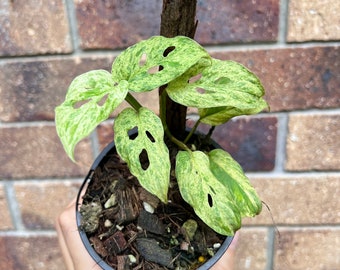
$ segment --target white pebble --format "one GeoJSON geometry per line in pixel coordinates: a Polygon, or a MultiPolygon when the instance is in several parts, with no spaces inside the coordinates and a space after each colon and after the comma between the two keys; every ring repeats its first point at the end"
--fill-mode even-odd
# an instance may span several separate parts
{"type": "Polygon", "coordinates": [[[106,219],[104,223],[104,226],[107,227],[107,228],[112,226],[114,224],[108,219],[106,219]]]}
{"type": "Polygon", "coordinates": [[[221,246],[221,244],[219,243],[215,243],[213,246],[214,249],[219,249],[221,246]]]}
{"type": "Polygon", "coordinates": [[[154,209],[149,203],[145,202],[143,202],[143,204],[145,211],[146,211],[152,214],[154,213],[154,209]]]}
{"type": "Polygon", "coordinates": [[[129,256],[128,254],[128,257],[130,261],[131,264],[135,264],[137,261],[136,257],[130,254],[129,256]]]}

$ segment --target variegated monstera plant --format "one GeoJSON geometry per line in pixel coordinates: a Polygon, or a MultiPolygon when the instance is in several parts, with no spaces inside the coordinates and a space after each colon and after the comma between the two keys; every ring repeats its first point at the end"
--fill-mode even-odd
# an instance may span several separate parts
{"type": "Polygon", "coordinates": [[[233,61],[223,61],[212,58],[205,49],[192,39],[180,36],[173,38],[157,36],[138,43],[122,52],[114,61],[111,73],[104,70],[93,70],[76,77],[70,85],[64,102],[56,108],[55,120],[58,134],[68,155],[74,161],[74,148],[79,141],[88,135],[103,121],[109,118],[111,113],[125,100],[132,106],[121,111],[114,122],[114,135],[117,152],[128,165],[131,172],[144,188],[166,203],[170,177],[170,165],[169,152],[163,136],[168,136],[181,150],[177,153],[175,172],[182,198],[191,205],[198,216],[215,231],[224,235],[232,235],[241,225],[241,218],[245,216],[254,216],[261,211],[262,203],[239,164],[225,150],[217,149],[207,152],[192,149],[185,144],[200,122],[214,126],[224,124],[233,117],[258,113],[268,106],[263,98],[264,90],[258,78],[243,66],[233,61]],[[171,134],[166,125],[165,116],[166,109],[165,94],[177,103],[198,109],[199,118],[193,130],[184,141],[177,140],[176,134],[171,134]],[[160,116],[143,106],[132,96],[130,92],[147,92],[167,85],[160,98],[160,116]],[[146,152],[149,162],[148,169],[143,169],[140,163],[141,151],[146,152]],[[127,133],[137,126],[139,135],[132,141],[127,133]]]}

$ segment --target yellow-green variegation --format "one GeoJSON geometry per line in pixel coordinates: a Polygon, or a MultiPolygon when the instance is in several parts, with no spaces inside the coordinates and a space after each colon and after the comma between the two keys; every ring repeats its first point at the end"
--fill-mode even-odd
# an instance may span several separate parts
{"type": "Polygon", "coordinates": [[[261,201],[237,162],[227,153],[220,149],[206,153],[199,151],[191,151],[185,143],[178,140],[175,134],[171,134],[166,125],[166,94],[174,101],[185,106],[198,108],[199,122],[215,126],[226,122],[235,116],[253,114],[260,112],[269,106],[263,98],[264,90],[257,76],[240,64],[232,61],[224,61],[211,58],[205,49],[192,39],[180,36],[173,38],[155,36],[131,46],[115,58],[111,72],[103,70],[93,70],[78,76],[71,83],[64,102],[55,109],[55,119],[57,132],[67,154],[74,160],[74,150],[77,143],[88,135],[102,122],[108,119],[114,110],[125,100],[132,106],[123,110],[114,121],[114,134],[116,150],[122,159],[127,163],[132,174],[136,176],[142,186],[166,204],[170,177],[170,167],[169,151],[164,141],[164,132],[180,149],[176,158],[176,175],[181,195],[194,209],[197,215],[209,226],[217,232],[226,235],[232,235],[241,225],[241,218],[245,216],[253,216],[261,212],[261,201]],[[151,91],[165,85],[160,104],[160,117],[137,101],[132,92],[139,93],[151,91]],[[135,137],[129,135],[130,130],[137,130],[135,137]],[[142,164],[142,158],[147,161],[142,164]]]}

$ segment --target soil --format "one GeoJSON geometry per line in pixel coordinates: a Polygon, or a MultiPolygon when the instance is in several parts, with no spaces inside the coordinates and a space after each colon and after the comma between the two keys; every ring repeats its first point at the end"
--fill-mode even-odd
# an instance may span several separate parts
{"type": "MultiPolygon", "coordinates": [[[[173,172],[171,178],[167,204],[160,202],[158,198],[141,187],[137,179],[130,173],[126,163],[121,160],[113,148],[93,173],[91,180],[84,196],[80,212],[82,216],[82,223],[80,229],[85,231],[95,250],[108,265],[117,270],[138,269],[148,270],[163,269],[176,269],[180,270],[191,269],[196,269],[207,260],[213,256],[225,239],[225,236],[219,235],[203,223],[195,214],[193,210],[180,196],[173,172]]],[[[172,164],[174,164],[177,148],[168,142],[172,164]]],[[[143,156],[140,161],[147,167],[147,156],[143,156]]]]}

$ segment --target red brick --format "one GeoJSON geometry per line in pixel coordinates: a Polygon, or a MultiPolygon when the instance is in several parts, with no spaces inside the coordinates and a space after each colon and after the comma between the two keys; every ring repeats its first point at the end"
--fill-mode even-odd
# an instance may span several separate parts
{"type": "Polygon", "coordinates": [[[61,270],[66,269],[58,243],[56,236],[45,236],[33,236],[29,237],[21,236],[0,236],[0,250],[1,256],[0,265],[0,269],[13,270],[25,270],[30,269],[39,270],[39,269],[43,270],[47,269],[52,270],[61,270]]]}
{"type": "Polygon", "coordinates": [[[85,49],[112,48],[123,48],[154,35],[159,35],[160,21],[161,1],[140,1],[136,0],[130,1],[92,1],[88,0],[80,1],[75,1],[78,24],[78,29],[81,40],[81,46],[85,49]]]}
{"type": "Polygon", "coordinates": [[[287,137],[286,150],[287,155],[285,166],[287,170],[294,171],[325,170],[340,170],[340,164],[340,114],[322,114],[292,114],[289,118],[289,132],[287,137]]]}
{"type": "Polygon", "coordinates": [[[24,182],[15,183],[14,188],[21,214],[23,223],[26,229],[34,230],[49,229],[54,229],[54,223],[56,218],[77,195],[79,190],[80,182],[62,181],[64,182],[46,181],[26,181],[24,182]]]}
{"type": "Polygon", "coordinates": [[[276,41],[278,34],[279,4],[279,0],[249,1],[227,0],[211,0],[209,1],[198,1],[197,14],[198,24],[196,38],[200,43],[207,44],[234,43],[260,42],[260,41],[264,42],[276,41]]]}
{"type": "Polygon", "coordinates": [[[1,151],[0,162],[0,179],[19,178],[36,178],[76,176],[82,176],[86,175],[92,162],[91,148],[88,140],[81,141],[76,149],[76,159],[79,160],[79,164],[73,163],[67,156],[56,133],[55,126],[32,126],[28,127],[2,127],[0,130],[0,147],[1,151]]]}
{"type": "Polygon", "coordinates": [[[0,55],[4,56],[11,55],[11,56],[59,53],[68,53],[72,52],[72,48],[66,9],[62,0],[50,1],[42,1],[28,0],[23,2],[19,1],[0,1],[0,8],[1,12],[0,21],[0,55]]]}
{"type": "Polygon", "coordinates": [[[236,244],[235,263],[235,270],[246,270],[244,269],[260,270],[267,269],[267,265],[269,265],[267,254],[268,236],[267,229],[261,228],[242,228],[239,232],[239,237],[236,244]]]}
{"type": "Polygon", "coordinates": [[[289,4],[288,25],[287,38],[289,42],[299,42],[315,40],[321,41],[334,40],[340,40],[340,27],[339,29],[340,21],[339,17],[340,9],[340,1],[325,0],[321,1],[299,0],[290,0],[289,4]]]}
{"type": "Polygon", "coordinates": [[[106,69],[110,71],[113,59],[112,57],[98,57],[90,58],[70,57],[72,58],[52,59],[48,59],[40,61],[33,60],[31,61],[19,61],[4,63],[0,65],[0,81],[2,82],[0,86],[0,120],[6,122],[23,121],[54,120],[54,108],[64,100],[66,92],[73,78],[78,75],[93,69],[106,69]]]}
{"type": "MultiPolygon", "coordinates": [[[[81,44],[84,49],[96,49],[100,48],[109,49],[123,48],[154,35],[159,35],[162,1],[155,1],[151,2],[135,0],[126,2],[122,1],[116,3],[100,2],[102,1],[93,2],[86,0],[84,1],[76,1],[76,8],[79,32],[81,39],[81,44]]],[[[230,1],[214,1],[198,1],[197,10],[197,15],[198,25],[196,39],[203,44],[210,44],[243,42],[276,41],[278,33],[278,24],[279,0],[267,0],[259,2],[241,2],[236,0],[230,1]]]]}
{"type": "Polygon", "coordinates": [[[254,218],[246,218],[243,223],[246,225],[265,225],[269,226],[280,225],[329,225],[331,224],[336,225],[340,223],[340,215],[336,209],[340,209],[340,202],[338,198],[340,190],[340,176],[335,176],[324,174],[319,175],[297,174],[298,175],[270,177],[252,176],[251,181],[258,193],[261,199],[268,205],[269,209],[263,205],[262,213],[254,218]]]}
{"type": "Polygon", "coordinates": [[[317,229],[307,228],[302,229],[300,228],[295,229],[283,228],[279,228],[280,235],[277,236],[277,240],[275,245],[274,270],[299,269],[317,270],[324,269],[340,269],[340,262],[339,258],[340,250],[340,230],[337,228],[326,228],[317,229]]]}
{"type": "Polygon", "coordinates": [[[339,73],[340,54],[339,47],[307,47],[305,48],[283,49],[278,49],[238,52],[217,52],[213,54],[216,58],[232,60],[240,62],[257,74],[263,83],[266,90],[266,98],[271,108],[271,112],[317,108],[321,109],[330,108],[338,108],[340,105],[340,77],[336,75],[339,73]]]}
{"type": "Polygon", "coordinates": [[[0,221],[1,219],[0,226],[0,230],[6,230],[13,229],[13,226],[9,209],[9,206],[6,197],[5,190],[3,185],[0,185],[0,221]]]}

